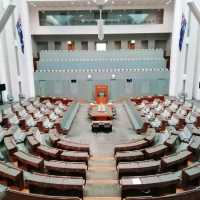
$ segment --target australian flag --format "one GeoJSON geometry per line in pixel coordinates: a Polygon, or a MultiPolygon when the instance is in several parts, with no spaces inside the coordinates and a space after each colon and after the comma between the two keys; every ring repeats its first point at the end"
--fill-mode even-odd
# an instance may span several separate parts
{"type": "Polygon", "coordinates": [[[181,52],[183,45],[184,37],[186,29],[187,23],[186,19],[184,14],[182,15],[181,28],[180,34],[179,45],[179,49],[181,52]]]}
{"type": "Polygon", "coordinates": [[[21,50],[24,55],[24,40],[22,28],[21,19],[19,16],[16,26],[18,33],[19,38],[20,40],[21,50]]]}

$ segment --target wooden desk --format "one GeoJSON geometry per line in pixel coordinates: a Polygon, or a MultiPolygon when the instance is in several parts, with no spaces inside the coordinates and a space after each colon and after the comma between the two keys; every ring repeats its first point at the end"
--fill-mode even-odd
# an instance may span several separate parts
{"type": "Polygon", "coordinates": [[[61,160],[73,162],[84,162],[88,164],[89,156],[90,155],[86,152],[82,152],[68,151],[63,151],[60,156],[61,158],[61,160]]]}
{"type": "Polygon", "coordinates": [[[156,134],[154,129],[152,130],[149,129],[147,130],[148,133],[149,131],[152,132],[148,135],[144,139],[148,141],[149,145],[152,145],[153,144],[156,136],[156,134]],[[153,130],[154,130],[154,131],[153,130]]]}
{"type": "Polygon", "coordinates": [[[39,155],[43,156],[48,159],[50,158],[53,159],[51,158],[55,159],[58,159],[60,154],[62,151],[59,149],[43,145],[39,145],[41,146],[38,146],[36,150],[39,155]]]}
{"type": "Polygon", "coordinates": [[[14,153],[14,156],[18,162],[22,165],[24,165],[24,166],[33,168],[38,169],[43,169],[44,167],[44,162],[43,158],[35,156],[31,154],[27,154],[27,153],[20,151],[18,151],[14,153]]]}
{"type": "Polygon", "coordinates": [[[4,200],[81,200],[81,199],[77,197],[63,196],[58,196],[46,195],[38,194],[28,193],[20,191],[13,190],[9,188],[8,189],[6,193],[6,198],[5,196],[4,200]]]}
{"type": "Polygon", "coordinates": [[[148,141],[144,140],[140,140],[138,141],[133,142],[122,144],[116,145],[115,148],[115,153],[121,151],[128,151],[137,150],[147,147],[149,145],[148,141]]]}
{"type": "Polygon", "coordinates": [[[132,176],[140,174],[149,174],[153,173],[158,172],[158,171],[160,167],[160,161],[151,160],[147,160],[145,161],[131,162],[123,163],[119,163],[117,167],[118,173],[120,178],[123,176],[132,176]]]}
{"type": "Polygon", "coordinates": [[[32,134],[31,136],[27,136],[27,140],[32,149],[34,149],[40,145],[40,143],[32,134]]]}
{"type": "Polygon", "coordinates": [[[159,145],[147,148],[144,150],[145,155],[149,158],[158,158],[165,154],[166,150],[167,152],[168,147],[166,145],[160,144],[162,145],[159,145]]]}
{"type": "Polygon", "coordinates": [[[83,178],[79,178],[62,176],[58,176],[42,174],[35,174],[27,172],[24,172],[25,182],[29,187],[31,191],[31,189],[36,187],[41,188],[53,189],[59,191],[68,191],[70,195],[75,196],[79,196],[81,199],[83,196],[83,186],[84,188],[85,181],[83,178]]]}
{"type": "Polygon", "coordinates": [[[193,136],[192,138],[192,142],[189,144],[188,149],[190,151],[194,153],[198,153],[200,148],[200,136],[193,136]]]}
{"type": "Polygon", "coordinates": [[[115,154],[115,158],[118,164],[119,161],[120,162],[130,161],[143,160],[144,158],[144,153],[142,151],[136,150],[134,151],[130,151],[118,152],[115,154]]]}
{"type": "Polygon", "coordinates": [[[3,162],[0,162],[0,177],[5,179],[9,181],[10,179],[12,182],[12,184],[14,184],[20,188],[24,187],[23,186],[23,171],[12,166],[3,162]]]}
{"type": "Polygon", "coordinates": [[[17,147],[13,137],[11,136],[9,137],[5,137],[4,140],[4,144],[9,153],[12,154],[17,151],[17,147]]]}
{"type": "Polygon", "coordinates": [[[98,111],[98,107],[99,105],[95,106],[93,106],[90,108],[89,115],[91,119],[91,120],[96,121],[107,121],[107,120],[111,121],[113,118],[112,107],[106,106],[108,105],[103,105],[105,109],[105,111],[98,111]]]}
{"type": "Polygon", "coordinates": [[[93,133],[94,132],[111,132],[112,130],[112,121],[108,121],[108,120],[106,121],[92,121],[91,128],[93,133]]]}
{"type": "Polygon", "coordinates": [[[44,164],[46,169],[50,172],[54,172],[61,173],[66,175],[75,176],[80,176],[84,178],[86,178],[86,174],[87,166],[85,163],[77,163],[61,161],[56,161],[53,160],[49,161],[45,161],[44,164]]]}
{"type": "Polygon", "coordinates": [[[176,186],[180,181],[180,173],[176,173],[178,172],[174,173],[170,173],[154,175],[143,176],[135,177],[131,177],[129,178],[125,177],[121,179],[120,178],[120,182],[122,193],[122,198],[124,198],[128,195],[129,196],[133,194],[134,196],[134,192],[138,190],[141,191],[143,191],[147,189],[156,189],[157,187],[159,194],[164,187],[166,193],[167,188],[170,188],[174,193],[176,190],[176,186]]]}
{"type": "Polygon", "coordinates": [[[60,140],[60,136],[57,131],[57,129],[51,129],[49,132],[49,136],[50,142],[54,145],[60,140]]]}
{"type": "Polygon", "coordinates": [[[195,126],[192,124],[188,124],[186,125],[187,127],[193,135],[200,136],[200,129],[195,126]]]}
{"type": "Polygon", "coordinates": [[[161,160],[161,168],[164,169],[168,169],[168,168],[176,166],[180,164],[183,164],[188,161],[191,157],[192,153],[189,151],[186,150],[179,152],[175,154],[163,157],[161,160]]]}
{"type": "Polygon", "coordinates": [[[176,135],[171,135],[164,143],[167,147],[168,145],[168,148],[172,149],[175,145],[178,139],[178,136],[176,135]]]}
{"type": "Polygon", "coordinates": [[[186,183],[186,185],[190,183],[196,179],[199,179],[200,177],[200,164],[199,162],[189,167],[182,170],[182,179],[184,183],[185,185],[186,183]]]}
{"type": "Polygon", "coordinates": [[[59,148],[66,150],[73,151],[77,151],[88,152],[89,155],[90,153],[90,148],[88,144],[81,144],[65,140],[66,139],[62,139],[62,140],[57,141],[56,146],[59,148]]]}

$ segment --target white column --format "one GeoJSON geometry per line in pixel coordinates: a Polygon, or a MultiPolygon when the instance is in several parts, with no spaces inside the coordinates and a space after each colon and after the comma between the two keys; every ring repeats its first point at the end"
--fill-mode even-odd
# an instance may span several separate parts
{"type": "Polygon", "coordinates": [[[195,71],[196,66],[197,62],[197,53],[199,44],[198,43],[198,31],[199,25],[197,22],[197,21],[193,15],[191,15],[190,24],[190,34],[188,40],[188,50],[187,63],[185,63],[187,67],[186,74],[186,86],[185,91],[188,97],[188,99],[192,99],[193,95],[193,91],[195,71]]]}
{"type": "Polygon", "coordinates": [[[175,1],[174,12],[174,21],[173,28],[172,41],[171,52],[171,56],[170,75],[170,79],[169,94],[170,96],[174,96],[177,95],[178,91],[177,90],[177,86],[179,82],[178,79],[180,77],[179,68],[180,70],[180,65],[179,58],[180,60],[179,43],[180,27],[181,23],[182,11],[183,0],[177,0],[175,1]]]}
{"type": "MultiPolygon", "coordinates": [[[[3,99],[5,102],[6,98],[6,97],[9,92],[10,88],[10,84],[8,79],[7,70],[7,63],[6,56],[7,58],[6,53],[4,47],[5,35],[3,31],[0,35],[0,83],[2,84],[6,84],[7,89],[6,92],[3,92],[3,99]]],[[[3,11],[3,4],[1,3],[4,3],[0,0],[0,13],[4,12],[3,11]]]]}
{"type": "Polygon", "coordinates": [[[196,64],[194,74],[194,83],[193,92],[193,96],[196,100],[200,100],[200,86],[199,88],[200,84],[200,66],[199,68],[200,64],[200,23],[198,26],[198,31],[197,36],[198,34],[197,51],[196,64]]]}
{"type": "MultiPolygon", "coordinates": [[[[0,37],[1,37],[1,41],[0,47],[2,50],[1,54],[2,58],[2,63],[1,67],[2,77],[1,76],[2,83],[5,83],[7,87],[7,91],[4,94],[4,100],[7,100],[6,96],[8,94],[13,96],[16,101],[18,99],[19,91],[19,87],[18,81],[19,79],[18,74],[17,57],[16,50],[16,46],[15,35],[13,26],[14,22],[14,15],[12,15],[9,19],[3,30],[0,37]]],[[[0,5],[1,7],[0,9],[4,9],[8,6],[9,2],[10,1],[2,0],[0,5]]]]}
{"type": "Polygon", "coordinates": [[[107,49],[110,50],[114,50],[115,48],[115,42],[112,40],[108,40],[108,42],[107,49]]]}
{"type": "Polygon", "coordinates": [[[7,67],[6,56],[4,47],[3,43],[4,44],[5,37],[2,33],[0,36],[0,83],[2,84],[6,84],[7,89],[5,90],[7,91],[3,92],[3,99],[4,101],[7,100],[7,96],[10,92],[10,83],[8,78],[7,67]]]}
{"type": "MultiPolygon", "coordinates": [[[[33,59],[32,48],[32,41],[30,31],[30,24],[29,13],[28,4],[26,0],[16,0],[17,4],[17,10],[15,18],[17,22],[17,20],[19,16],[21,17],[23,33],[24,37],[25,52],[23,55],[22,53],[20,49],[20,48],[19,49],[18,54],[19,52],[19,59],[21,75],[20,78],[22,82],[22,93],[25,94],[26,98],[35,96],[34,77],[33,59]]],[[[20,47],[20,45],[18,41],[18,43],[19,47],[20,47]]]]}

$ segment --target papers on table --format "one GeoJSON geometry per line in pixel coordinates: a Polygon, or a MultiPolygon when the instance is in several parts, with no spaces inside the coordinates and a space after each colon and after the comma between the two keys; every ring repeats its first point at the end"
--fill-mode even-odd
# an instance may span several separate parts
{"type": "Polygon", "coordinates": [[[139,179],[141,178],[133,178],[132,180],[132,184],[139,185],[137,184],[142,184],[141,180],[139,179]]]}

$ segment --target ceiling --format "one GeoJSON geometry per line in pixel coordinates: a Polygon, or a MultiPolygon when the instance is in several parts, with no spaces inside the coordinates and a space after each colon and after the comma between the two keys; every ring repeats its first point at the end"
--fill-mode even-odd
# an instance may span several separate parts
{"type": "Polygon", "coordinates": [[[103,4],[105,3],[104,7],[110,7],[108,8],[117,7],[125,7],[129,6],[134,7],[144,7],[162,5],[166,5],[170,4],[170,3],[175,0],[26,0],[28,1],[30,6],[37,7],[61,7],[76,8],[95,7],[99,4],[103,4]]]}

